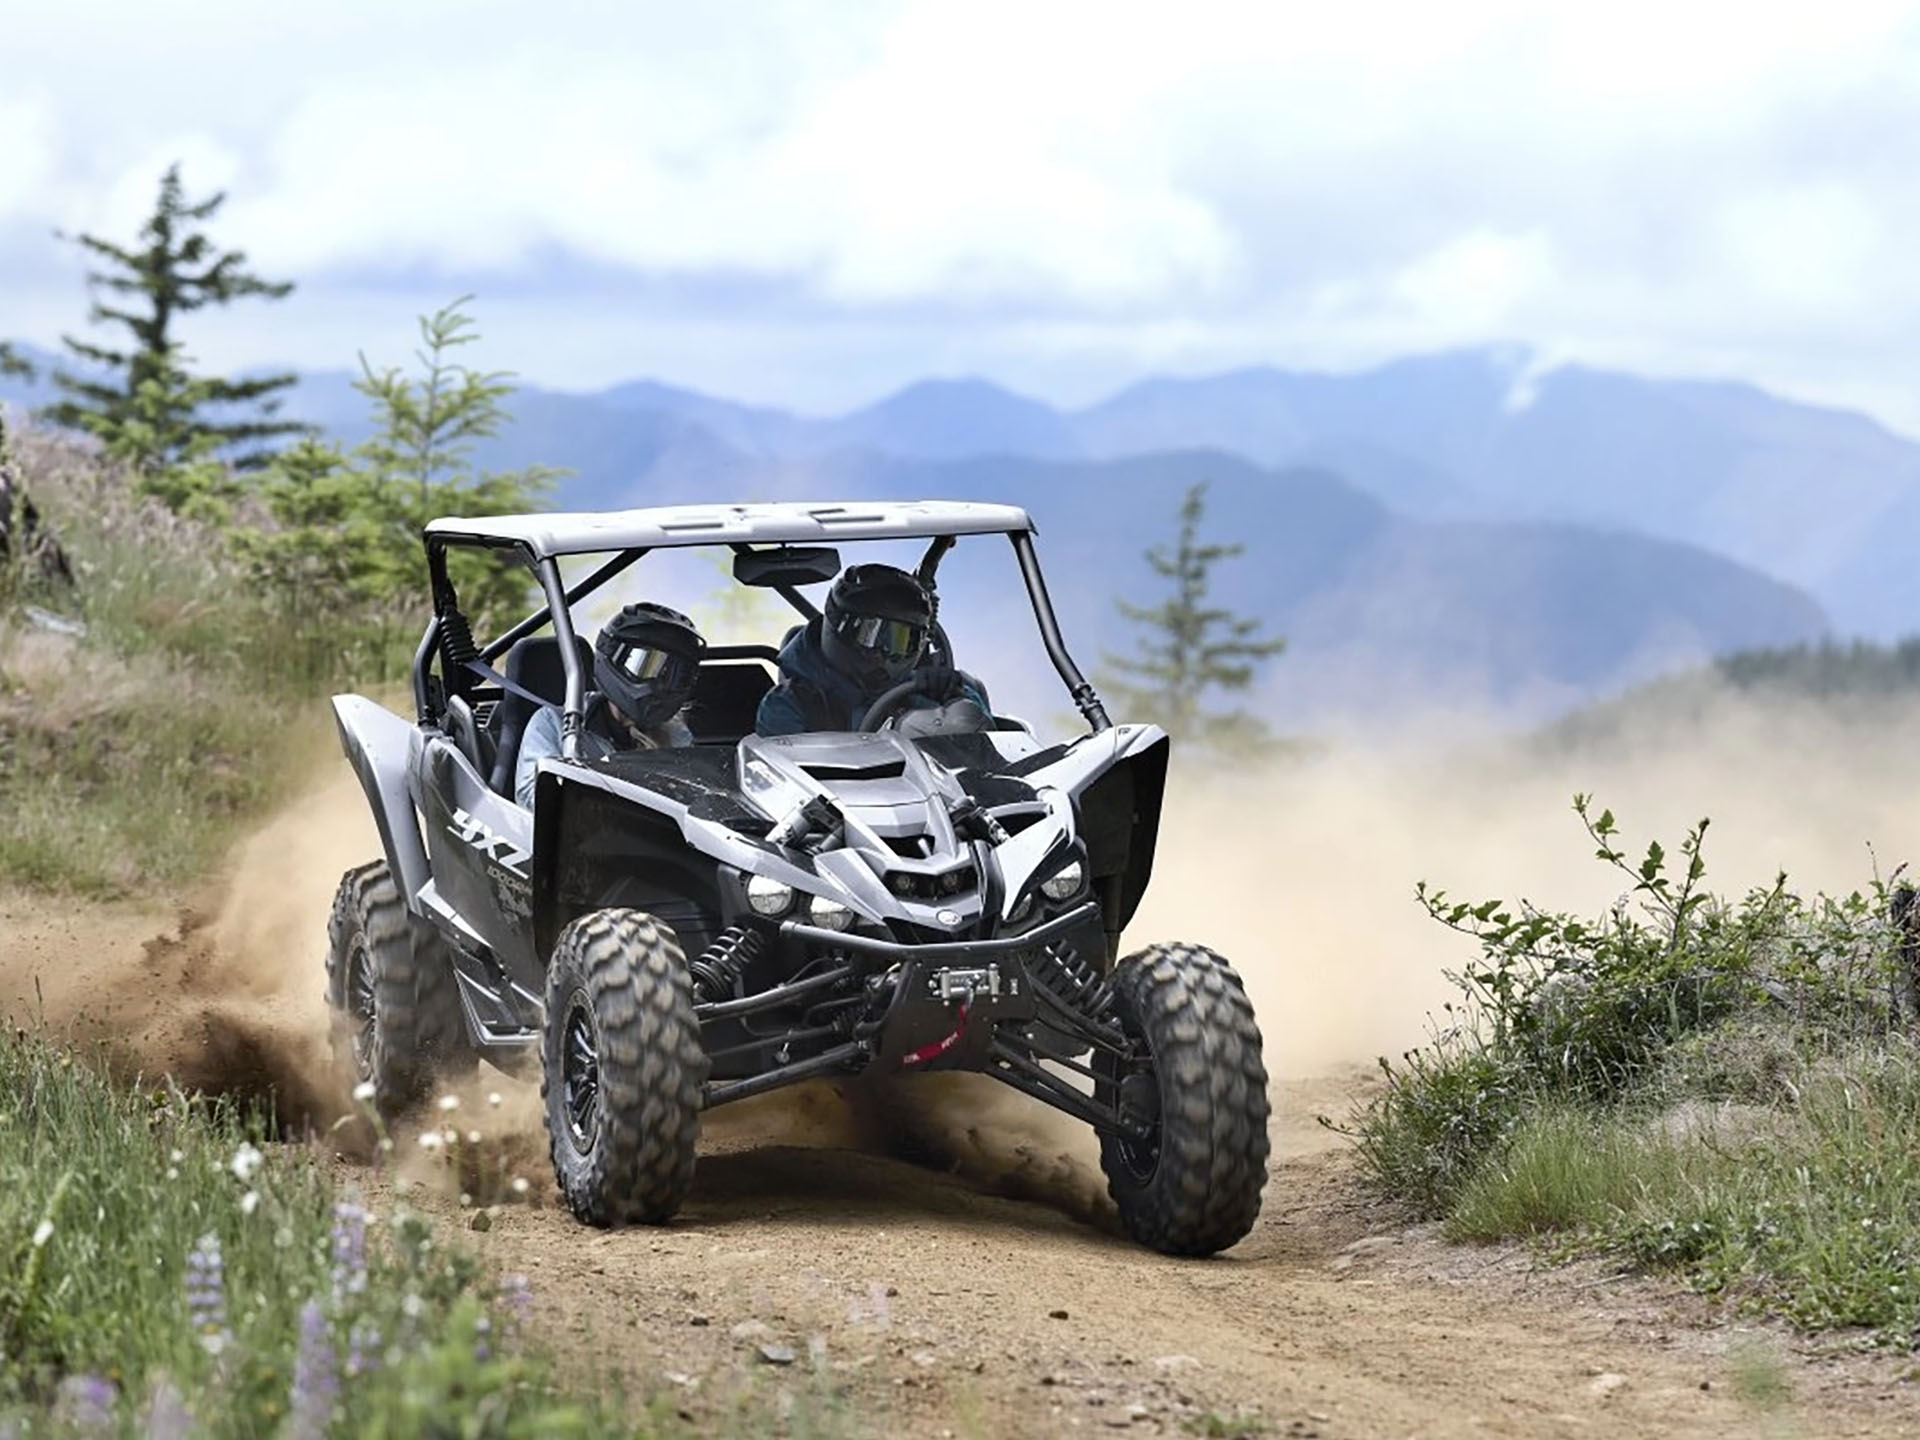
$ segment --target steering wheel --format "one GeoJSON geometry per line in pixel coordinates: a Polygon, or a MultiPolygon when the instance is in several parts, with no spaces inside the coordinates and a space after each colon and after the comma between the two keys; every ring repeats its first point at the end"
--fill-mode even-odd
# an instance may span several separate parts
{"type": "MultiPolygon", "coordinates": [[[[907,711],[911,700],[928,686],[928,676],[920,671],[882,693],[868,707],[859,724],[859,733],[875,733],[907,711]]],[[[961,684],[971,686],[981,697],[986,695],[985,687],[971,674],[954,668],[944,672],[951,677],[951,689],[957,692],[961,684]]]]}

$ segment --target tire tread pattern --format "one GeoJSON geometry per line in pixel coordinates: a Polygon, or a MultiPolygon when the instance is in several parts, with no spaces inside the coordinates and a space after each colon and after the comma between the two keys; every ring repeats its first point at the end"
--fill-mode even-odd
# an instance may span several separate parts
{"type": "Polygon", "coordinates": [[[603,909],[575,919],[559,936],[548,968],[542,1074],[542,1092],[555,1176],[568,1207],[582,1220],[600,1227],[664,1222],[676,1213],[691,1188],[709,1061],[700,1039],[686,958],[673,931],[641,910],[603,909]],[[596,1139],[586,1154],[576,1146],[565,1115],[560,1065],[571,1000],[583,993],[597,1027],[601,1111],[596,1139]]]}
{"type": "Polygon", "coordinates": [[[377,860],[347,871],[338,887],[329,918],[328,999],[335,1009],[334,1041],[336,1054],[350,1071],[353,1067],[348,964],[355,935],[363,940],[375,990],[374,1054],[370,1078],[375,1087],[374,1106],[383,1119],[393,1118],[424,1097],[436,1074],[454,1077],[474,1063],[451,961],[443,943],[426,924],[410,916],[385,860],[377,860]]]}
{"type": "Polygon", "coordinates": [[[1260,1034],[1241,980],[1222,956],[1197,944],[1172,943],[1152,946],[1124,957],[1114,969],[1115,995],[1126,1029],[1147,1039],[1159,1078],[1161,1129],[1159,1163],[1144,1182],[1129,1169],[1115,1139],[1102,1137],[1102,1164],[1123,1223],[1135,1240],[1167,1254],[1199,1256],[1227,1249],[1249,1233],[1259,1213],[1270,1151],[1268,1079],[1260,1034]]]}

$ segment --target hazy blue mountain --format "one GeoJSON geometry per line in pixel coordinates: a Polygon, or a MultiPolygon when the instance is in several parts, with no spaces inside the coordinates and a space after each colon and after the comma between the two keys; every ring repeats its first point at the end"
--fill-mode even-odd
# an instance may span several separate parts
{"type": "Polygon", "coordinates": [[[911,457],[941,460],[1001,454],[1051,458],[1071,457],[1081,449],[1068,418],[1049,406],[978,379],[921,381],[871,406],[813,428],[805,448],[812,450],[851,448],[877,450],[911,457]]]}
{"type": "MultiPolygon", "coordinates": [[[[1749,387],[1652,381],[1574,368],[1529,378],[1524,354],[1480,350],[1412,359],[1349,377],[1250,369],[1210,378],[1150,380],[1080,412],[1062,412],[982,381],[927,381],[846,417],[816,420],[642,380],[586,396],[523,387],[510,402],[517,421],[479,451],[490,469],[542,462],[570,467],[553,500],[568,509],[720,499],[973,497],[1021,502],[1038,517],[1060,607],[1086,660],[1126,642],[1113,597],[1154,593],[1141,551],[1166,537],[1181,490],[1195,479],[1210,479],[1209,531],[1246,542],[1249,555],[1221,570],[1222,599],[1290,637],[1290,652],[1272,668],[1271,701],[1289,715],[1383,711],[1395,700],[1498,704],[1545,712],[1713,653],[1820,638],[1832,612],[1847,630],[1920,629],[1920,570],[1905,557],[1907,522],[1920,520],[1920,450],[1859,417],[1786,403],[1749,387]]],[[[345,371],[307,375],[287,408],[349,442],[367,433],[367,407],[345,371]]],[[[1007,572],[994,586],[959,580],[952,604],[989,636],[1014,633],[1007,572]]]]}
{"type": "MultiPolygon", "coordinates": [[[[1084,663],[1128,644],[1127,628],[1112,604],[1118,595],[1146,601],[1163,593],[1142,552],[1167,538],[1178,497],[1193,479],[1209,480],[1208,533],[1245,541],[1248,553],[1218,571],[1218,597],[1290,638],[1289,652],[1271,667],[1267,692],[1277,714],[1298,721],[1382,714],[1444,702],[1542,714],[1670,668],[1737,649],[1816,640],[1829,630],[1822,608],[1807,594],[1700,548],[1623,532],[1562,524],[1434,521],[1404,517],[1327,469],[1261,466],[1216,451],[1188,451],[1105,461],[1042,461],[1014,457],[931,463],[861,451],[773,462],[718,455],[703,468],[666,469],[629,498],[666,502],[720,495],[754,498],[904,499],[944,495],[1024,504],[1035,516],[1058,607],[1084,663]]],[[[973,640],[995,654],[1032,625],[1019,611],[1010,562],[997,572],[962,571],[944,595],[945,614],[968,618],[973,640]]]]}

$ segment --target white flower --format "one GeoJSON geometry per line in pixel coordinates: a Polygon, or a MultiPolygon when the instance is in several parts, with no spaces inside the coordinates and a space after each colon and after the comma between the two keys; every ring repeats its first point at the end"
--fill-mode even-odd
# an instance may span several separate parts
{"type": "Polygon", "coordinates": [[[258,1206],[260,1198],[259,1193],[254,1190],[250,1190],[240,1199],[240,1208],[243,1214],[250,1216],[258,1206]]]}
{"type": "Polygon", "coordinates": [[[528,1180],[523,1177],[514,1177],[511,1183],[511,1187],[515,1194],[524,1196],[529,1192],[530,1186],[528,1180]]]}
{"type": "Polygon", "coordinates": [[[54,1225],[50,1219],[42,1219],[36,1227],[32,1236],[32,1247],[36,1249],[44,1246],[51,1237],[54,1231],[54,1225]]]}
{"type": "Polygon", "coordinates": [[[184,1159],[184,1153],[178,1149],[173,1149],[169,1155],[169,1162],[173,1165],[178,1166],[184,1159]]]}
{"type": "Polygon", "coordinates": [[[264,1160],[262,1152],[250,1143],[243,1142],[232,1158],[230,1167],[235,1177],[243,1183],[249,1182],[264,1160]]]}
{"type": "Polygon", "coordinates": [[[165,1174],[166,1179],[170,1181],[179,1179],[179,1170],[177,1166],[169,1166],[165,1174]]]}
{"type": "Polygon", "coordinates": [[[502,1097],[499,1092],[490,1092],[487,1096],[487,1102],[490,1107],[499,1108],[503,1102],[502,1097]]]}
{"type": "Polygon", "coordinates": [[[467,1142],[471,1145],[479,1145],[483,1138],[481,1132],[477,1130],[470,1130],[467,1134],[467,1142]]]}
{"type": "Polygon", "coordinates": [[[459,1108],[459,1098],[455,1095],[449,1094],[441,1097],[438,1102],[438,1106],[441,1111],[449,1113],[459,1108]]]}
{"type": "Polygon", "coordinates": [[[429,1151],[439,1150],[445,1142],[441,1133],[437,1131],[426,1131],[419,1134],[418,1141],[420,1147],[429,1151]]]}
{"type": "Polygon", "coordinates": [[[402,1306],[403,1313],[409,1318],[418,1319],[424,1312],[424,1303],[419,1295],[413,1293],[409,1293],[403,1297],[402,1306]]]}
{"type": "Polygon", "coordinates": [[[374,1084],[370,1081],[363,1081],[353,1086],[352,1097],[357,1103],[369,1103],[373,1101],[376,1092],[374,1084]]]}

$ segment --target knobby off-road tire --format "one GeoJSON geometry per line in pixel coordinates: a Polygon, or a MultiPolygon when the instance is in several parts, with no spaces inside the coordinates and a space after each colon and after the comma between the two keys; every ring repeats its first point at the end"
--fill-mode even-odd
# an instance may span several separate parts
{"type": "Polygon", "coordinates": [[[573,1214],[596,1226],[665,1222],[678,1210],[691,1186],[709,1061],[701,1042],[685,955],[673,931],[642,911],[609,908],[582,916],[561,933],[549,964],[545,996],[542,1087],[554,1171],[559,1188],[573,1214]]]}
{"type": "Polygon", "coordinates": [[[355,1081],[373,1084],[373,1108],[382,1119],[392,1119],[423,1098],[436,1077],[457,1081],[473,1068],[476,1059],[468,1041],[450,957],[438,935],[408,913],[384,859],[347,871],[337,890],[329,922],[328,999],[334,1005],[332,1036],[335,1058],[355,1081]]]}
{"type": "Polygon", "coordinates": [[[1145,1044],[1152,1061],[1130,1069],[1113,1060],[1103,1066],[1122,1106],[1155,1122],[1152,1139],[1138,1142],[1102,1135],[1102,1166],[1124,1227],[1137,1242],[1171,1255],[1207,1255],[1230,1247],[1249,1233],[1259,1212],[1269,1150],[1269,1104],[1261,1038],[1242,983],[1225,959],[1202,946],[1167,943],[1123,957],[1112,976],[1115,1007],[1124,1032],[1145,1044]]]}

